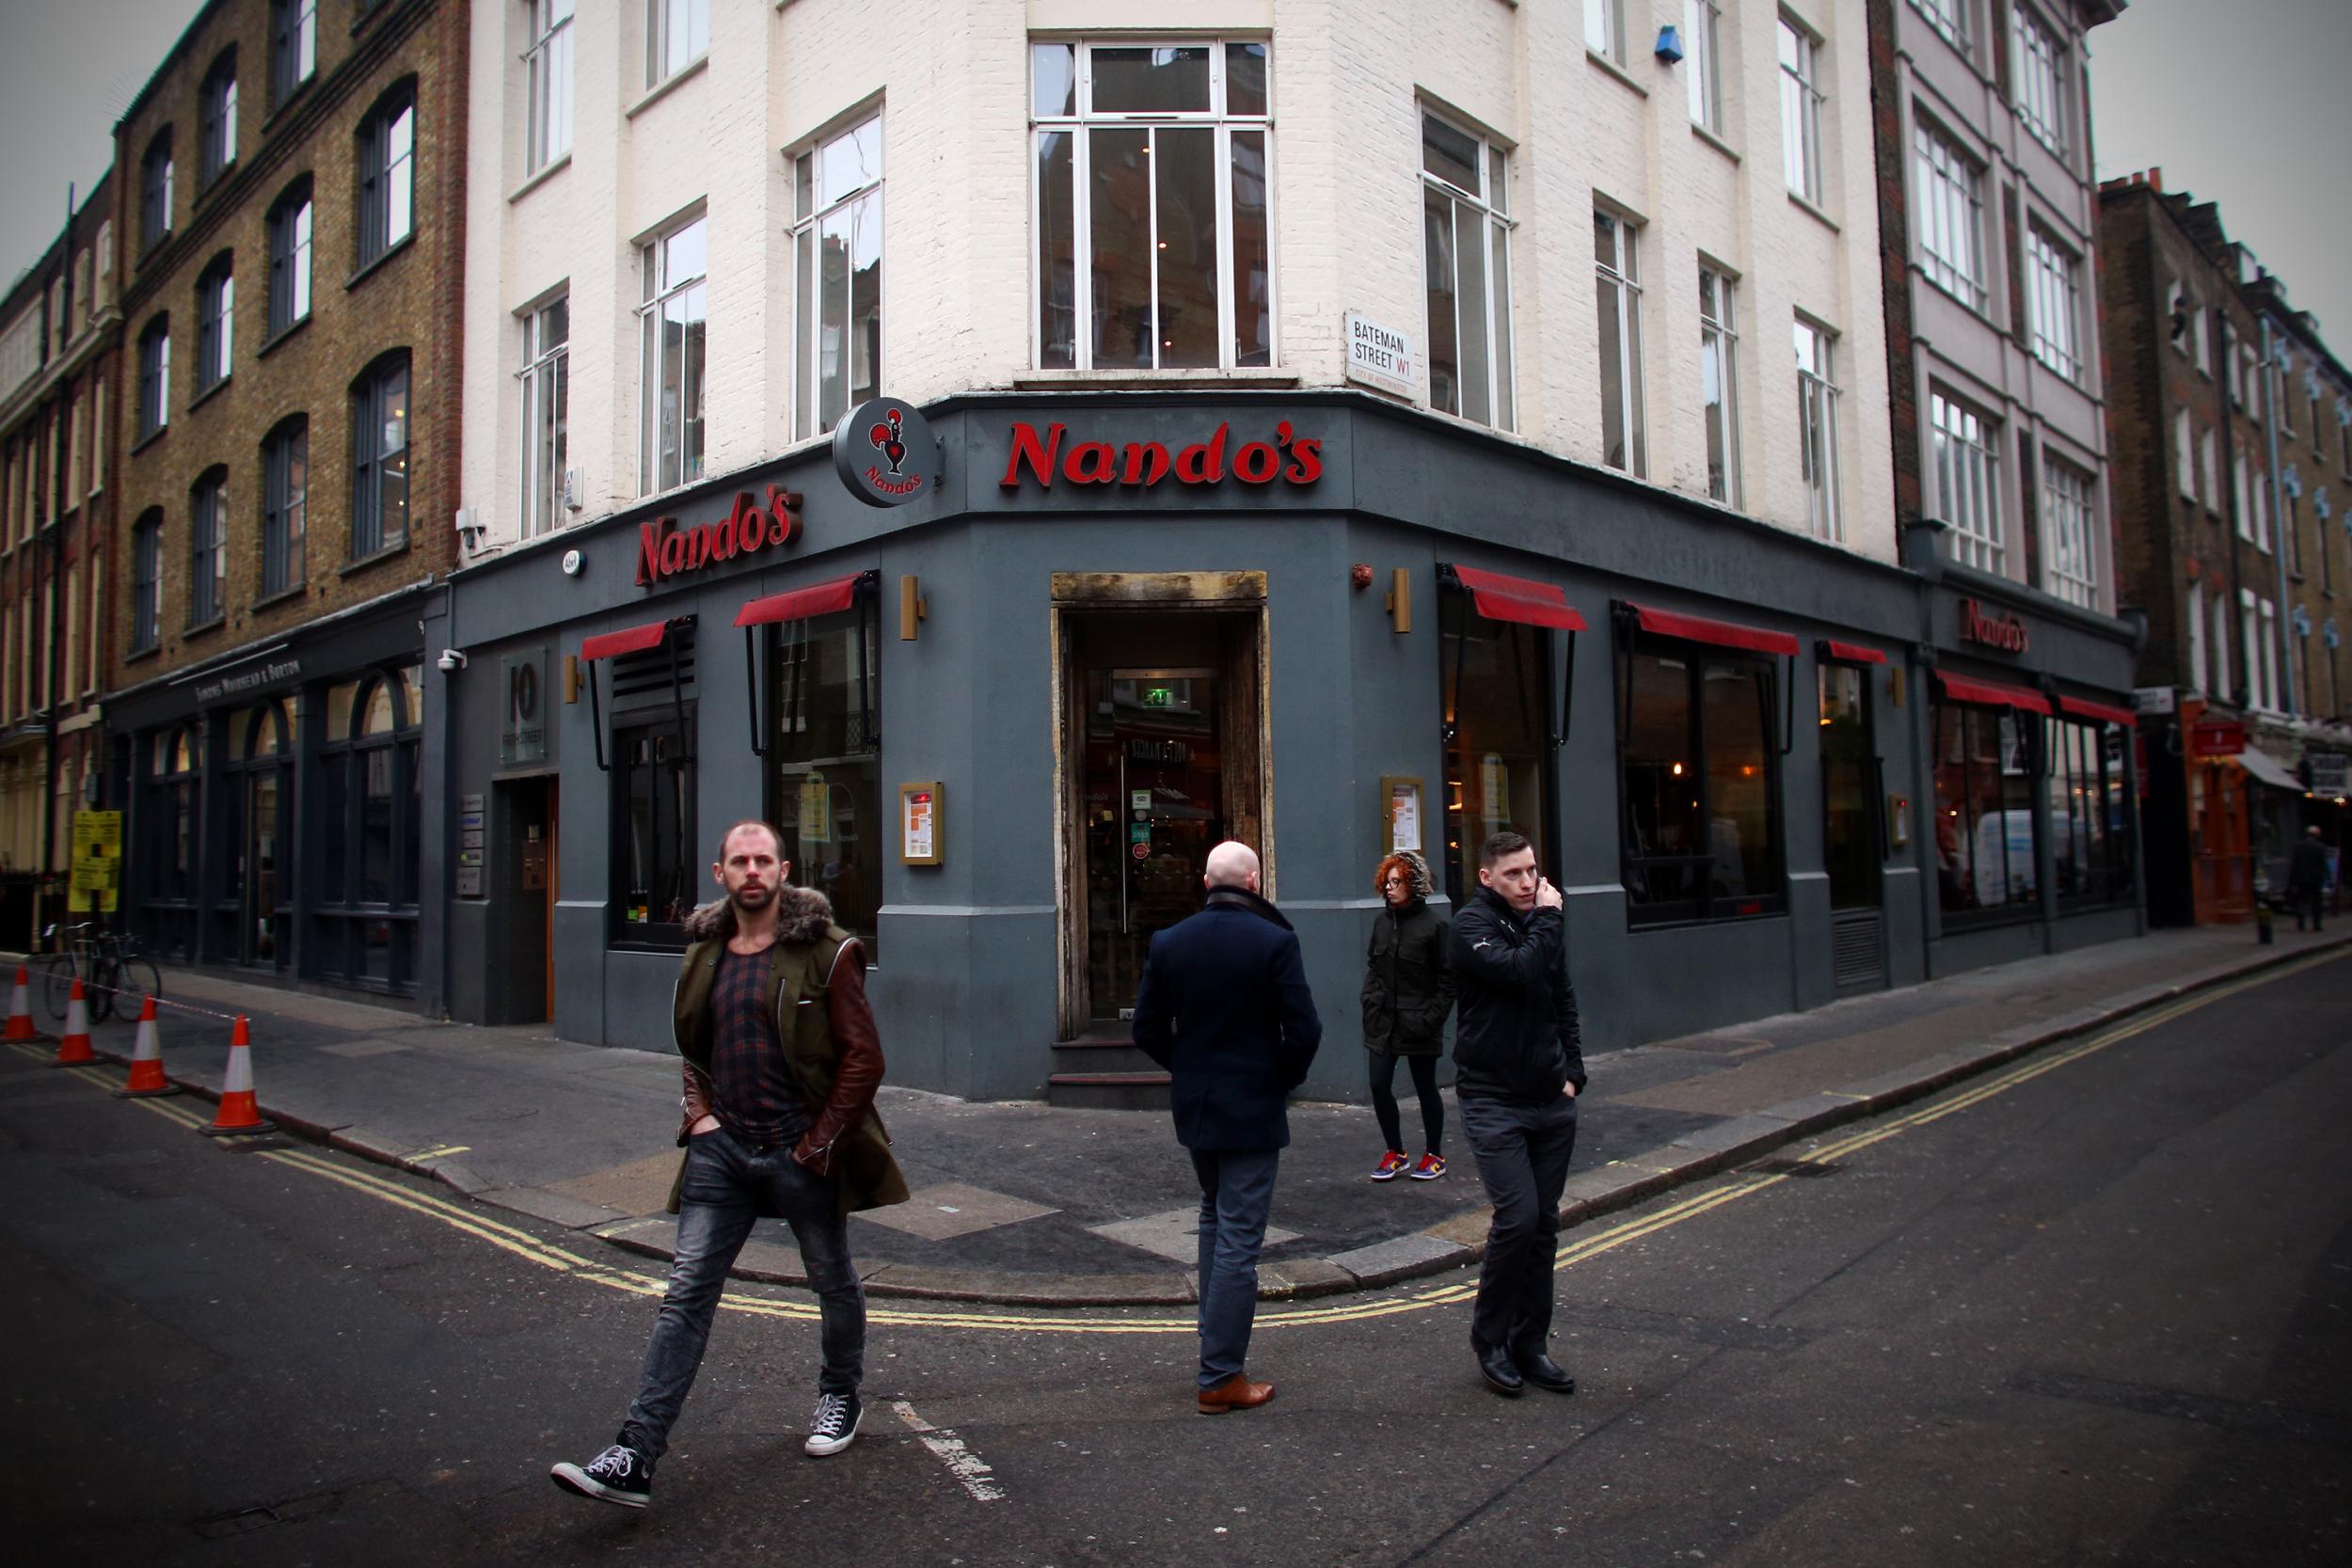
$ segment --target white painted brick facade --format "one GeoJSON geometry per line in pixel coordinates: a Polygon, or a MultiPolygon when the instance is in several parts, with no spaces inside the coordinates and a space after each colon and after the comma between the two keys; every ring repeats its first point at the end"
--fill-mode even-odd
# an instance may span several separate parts
{"type": "Polygon", "coordinates": [[[1695,274],[1702,252],[1740,278],[1739,403],[1747,511],[1804,532],[1789,325],[1798,310],[1837,329],[1846,545],[1880,560],[1896,555],[1862,0],[1804,0],[1804,20],[1824,38],[1826,217],[1793,202],[1783,188],[1773,3],[1734,0],[1724,7],[1727,152],[1691,129],[1682,72],[1649,56],[1660,24],[1682,22],[1683,0],[1627,0],[1631,62],[1622,74],[1586,57],[1580,7],[1565,0],[1025,0],[899,5],[882,33],[873,8],[849,0],[713,1],[708,63],[648,103],[644,92],[641,0],[582,0],[576,22],[575,146],[569,164],[521,193],[527,8],[517,0],[480,0],[474,9],[467,304],[465,496],[496,545],[516,538],[523,454],[516,385],[522,309],[568,285],[572,300],[569,462],[586,474],[584,522],[639,499],[638,244],[664,221],[702,204],[711,216],[707,471],[715,476],[771,458],[791,444],[790,151],[862,105],[882,104],[885,146],[884,386],[908,400],[1060,380],[1034,373],[1027,43],[1031,35],[1238,35],[1272,38],[1278,369],[1308,388],[1343,382],[1346,310],[1410,330],[1424,348],[1419,105],[1439,106],[1512,148],[1518,422],[1523,439],[1575,460],[1597,461],[1601,448],[1591,214],[1596,197],[1641,220],[1649,481],[1704,497],[1695,274]]]}

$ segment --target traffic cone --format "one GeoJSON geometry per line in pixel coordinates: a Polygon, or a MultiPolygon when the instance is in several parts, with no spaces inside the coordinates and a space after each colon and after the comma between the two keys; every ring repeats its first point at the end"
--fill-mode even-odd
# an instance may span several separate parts
{"type": "Polygon", "coordinates": [[[260,1116],[253,1089],[249,1054],[249,1037],[247,1019],[240,1014],[234,1022],[227,1071],[215,1122],[201,1130],[206,1135],[218,1136],[275,1132],[276,1127],[260,1116]]]}
{"type": "Polygon", "coordinates": [[[119,1098],[153,1097],[179,1093],[179,1086],[167,1080],[161,1064],[154,996],[146,996],[136,1030],[135,1051],[126,1085],[113,1093],[119,1098]]]}
{"type": "Polygon", "coordinates": [[[49,1065],[59,1066],[90,1064],[97,1060],[89,1037],[87,1006],[83,982],[78,976],[72,981],[64,1030],[57,1053],[49,1065]]]}
{"type": "Polygon", "coordinates": [[[29,1041],[37,1038],[30,1008],[28,966],[19,965],[16,974],[5,1035],[6,1041],[29,1041]]]}

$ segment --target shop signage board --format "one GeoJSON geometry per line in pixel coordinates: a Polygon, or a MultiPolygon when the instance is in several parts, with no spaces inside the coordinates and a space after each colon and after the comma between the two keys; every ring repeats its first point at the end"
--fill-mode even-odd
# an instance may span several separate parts
{"type": "Polygon", "coordinates": [[[791,544],[803,532],[799,512],[803,497],[771,483],[764,507],[749,490],[736,494],[724,517],[706,522],[682,524],[674,516],[660,516],[640,525],[640,551],[635,582],[647,587],[739,557],[755,555],[791,544]]]}
{"type": "Polygon", "coordinates": [[[121,861],[122,812],[84,810],[73,813],[69,910],[74,912],[112,912],[116,911],[121,861]]]}
{"type": "Polygon", "coordinates": [[[1016,490],[1026,481],[1049,491],[1058,482],[1073,486],[1101,485],[1147,490],[1167,483],[1185,489],[1216,487],[1230,478],[1246,486],[1285,485],[1302,487],[1314,483],[1322,475],[1321,437],[1302,436],[1288,419],[1262,432],[1235,429],[1231,421],[1222,422],[1197,442],[1173,444],[1155,440],[1117,443],[1090,438],[1056,420],[1041,431],[1026,420],[1013,422],[1008,462],[999,481],[1002,489],[1016,490]]]}
{"type": "Polygon", "coordinates": [[[216,679],[199,682],[193,688],[199,704],[209,705],[227,697],[255,692],[300,677],[302,667],[298,657],[261,663],[216,679]]]}
{"type": "Polygon", "coordinates": [[[2311,789],[2314,794],[2329,797],[2344,797],[2352,794],[2352,756],[2313,752],[2306,754],[2311,789]]]}
{"type": "Polygon", "coordinates": [[[1975,598],[1963,598],[1960,603],[1962,641],[2021,657],[2027,651],[2029,643],[2028,630],[2022,619],[2013,613],[1987,617],[1975,598]]]}
{"type": "Polygon", "coordinates": [[[1345,373],[1349,379],[1410,395],[1417,385],[1414,348],[1410,336],[1375,322],[1358,311],[1345,312],[1343,324],[1348,351],[1345,373]]]}
{"type": "Polygon", "coordinates": [[[853,497],[874,507],[897,507],[916,500],[936,490],[942,476],[939,440],[925,418],[913,404],[886,397],[870,400],[850,410],[836,424],[832,451],[837,474],[853,497]]]}
{"type": "Polygon", "coordinates": [[[2201,721],[2191,727],[2191,754],[2199,759],[2235,756],[2246,751],[2247,734],[2245,725],[2238,721],[2201,721]]]}
{"type": "Polygon", "coordinates": [[[2177,707],[2176,691],[2171,686],[2135,688],[2134,698],[2136,712],[2145,715],[2160,715],[2175,713],[2177,707]]]}
{"type": "Polygon", "coordinates": [[[940,782],[933,780],[900,784],[900,860],[903,864],[933,866],[943,863],[944,856],[939,831],[940,782]]]}
{"type": "Polygon", "coordinates": [[[520,656],[505,656],[501,660],[501,688],[504,697],[500,755],[501,765],[546,760],[548,753],[544,704],[547,691],[548,647],[540,645],[520,656]]]}

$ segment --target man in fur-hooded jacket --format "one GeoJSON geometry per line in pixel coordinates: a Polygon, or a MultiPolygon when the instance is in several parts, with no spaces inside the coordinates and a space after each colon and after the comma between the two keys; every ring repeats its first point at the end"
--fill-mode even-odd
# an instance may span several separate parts
{"type": "Polygon", "coordinates": [[[650,1477],[698,1370],[725,1276],[758,1217],[787,1221],[820,1307],[822,1370],[805,1452],[823,1457],[848,1447],[858,1432],[866,1316],[863,1291],[849,1252],[845,1216],[852,1211],[905,1201],[909,1194],[872,1103],[884,1069],[857,941],[835,925],[823,895],[791,885],[779,834],[764,821],[744,821],[726,831],[713,872],[727,896],[693,911],[674,1002],[675,1044],[685,1063],[680,1141],[687,1152],[668,1207],[679,1215],[673,1267],[632,1405],[613,1445],[586,1465],[557,1464],[551,1474],[559,1487],[596,1499],[640,1508],[649,1499],[650,1477]]]}

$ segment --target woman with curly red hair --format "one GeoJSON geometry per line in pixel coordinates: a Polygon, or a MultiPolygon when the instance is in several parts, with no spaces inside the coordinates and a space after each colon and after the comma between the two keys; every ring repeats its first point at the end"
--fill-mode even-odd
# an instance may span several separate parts
{"type": "Polygon", "coordinates": [[[1425,862],[1418,852],[1403,851],[1384,858],[1375,874],[1375,886],[1386,905],[1373,924],[1362,996],[1364,1039],[1368,1051],[1372,1099],[1386,1142],[1386,1152],[1371,1177],[1384,1182],[1408,1172],[1415,1180],[1435,1180],[1445,1173],[1441,1146],[1445,1113],[1437,1084],[1437,1065],[1454,996],[1449,924],[1427,905],[1433,883],[1425,862]],[[1401,1056],[1408,1065],[1422,1111],[1425,1149],[1418,1163],[1407,1162],[1394,1086],[1395,1066],[1401,1056]]]}

